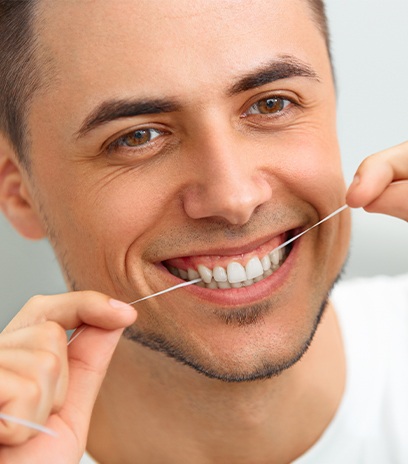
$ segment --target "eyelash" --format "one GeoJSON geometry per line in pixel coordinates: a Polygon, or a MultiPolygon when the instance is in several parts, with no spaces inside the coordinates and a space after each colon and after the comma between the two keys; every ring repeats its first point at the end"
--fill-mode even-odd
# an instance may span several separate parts
{"type": "MultiPolygon", "coordinates": [[[[129,150],[137,150],[141,152],[151,148],[158,143],[157,138],[166,134],[166,131],[165,131],[150,127],[139,128],[124,134],[107,145],[107,149],[108,153],[113,153],[118,150],[122,149],[129,150]],[[140,138],[143,133],[148,134],[148,140],[142,144],[132,146],[126,143],[125,140],[133,136],[140,138]],[[139,132],[139,136],[135,135],[139,132]]],[[[250,106],[250,108],[243,113],[241,117],[243,118],[252,117],[265,117],[269,120],[284,117],[289,110],[291,105],[300,106],[292,99],[277,95],[272,95],[258,100],[250,106]],[[268,101],[270,102],[274,101],[280,104],[278,111],[271,113],[255,113],[250,111],[260,107],[258,106],[268,101]]]]}

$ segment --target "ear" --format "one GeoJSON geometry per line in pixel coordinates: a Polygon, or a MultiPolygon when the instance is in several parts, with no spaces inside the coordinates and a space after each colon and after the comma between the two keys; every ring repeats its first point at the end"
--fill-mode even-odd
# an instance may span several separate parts
{"type": "Polygon", "coordinates": [[[41,220],[32,200],[27,181],[28,175],[25,170],[18,161],[14,150],[9,142],[4,135],[0,133],[0,208],[13,227],[23,236],[32,240],[44,238],[46,234],[41,220]]]}

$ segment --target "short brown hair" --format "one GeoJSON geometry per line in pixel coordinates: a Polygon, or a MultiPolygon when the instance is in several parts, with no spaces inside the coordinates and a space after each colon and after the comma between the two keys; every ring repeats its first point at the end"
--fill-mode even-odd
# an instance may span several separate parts
{"type": "Polygon", "coordinates": [[[14,147],[21,162],[26,164],[28,160],[25,155],[28,150],[28,130],[24,114],[27,114],[32,97],[40,85],[40,80],[36,57],[36,40],[33,33],[34,11],[37,0],[0,0],[0,126],[0,130],[7,136],[14,147]]]}
{"type": "Polygon", "coordinates": [[[331,61],[331,50],[330,37],[329,26],[326,11],[324,0],[307,0],[311,9],[317,25],[325,40],[330,59],[331,61]]]}

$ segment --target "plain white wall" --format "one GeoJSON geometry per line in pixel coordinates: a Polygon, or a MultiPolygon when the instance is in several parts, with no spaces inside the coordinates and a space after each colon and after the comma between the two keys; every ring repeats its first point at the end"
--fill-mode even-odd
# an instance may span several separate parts
{"type": "MultiPolygon", "coordinates": [[[[408,0],[326,0],[332,32],[333,53],[339,92],[339,134],[343,156],[346,179],[349,183],[360,161],[369,154],[408,139],[408,94],[406,90],[408,79],[408,0]]],[[[38,293],[55,293],[64,291],[65,287],[51,250],[46,242],[32,243],[17,236],[0,215],[0,328],[4,326],[31,295],[38,293]]],[[[408,271],[408,225],[403,221],[379,215],[370,215],[361,211],[354,213],[354,228],[351,252],[346,278],[361,275],[370,275],[382,273],[391,275],[408,271]]]]}
{"type": "MultiPolygon", "coordinates": [[[[338,128],[346,179],[350,182],[359,163],[368,155],[408,139],[408,94],[406,90],[408,77],[408,0],[326,0],[327,8],[331,26],[334,61],[338,84],[338,128]]],[[[360,210],[353,213],[354,222],[351,255],[346,276],[385,274],[391,275],[408,271],[408,225],[404,221],[381,215],[372,215],[360,210]]]]}

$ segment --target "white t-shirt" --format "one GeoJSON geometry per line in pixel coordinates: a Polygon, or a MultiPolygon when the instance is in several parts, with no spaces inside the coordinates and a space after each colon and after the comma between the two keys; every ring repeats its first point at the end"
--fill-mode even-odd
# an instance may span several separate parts
{"type": "MultiPolygon", "coordinates": [[[[339,318],[345,347],[347,366],[346,390],[336,416],[315,445],[292,464],[408,464],[408,274],[398,277],[378,277],[370,279],[359,279],[343,282],[337,285],[332,294],[332,300],[339,318]]],[[[85,455],[80,464],[96,464],[89,456],[85,455]]]]}
{"type": "Polygon", "coordinates": [[[343,464],[408,464],[408,274],[397,278],[383,277],[357,280],[343,283],[336,288],[332,297],[341,326],[345,346],[347,365],[347,377],[346,390],[341,404],[334,419],[318,442],[293,464],[314,464],[318,463],[343,464]]]}

